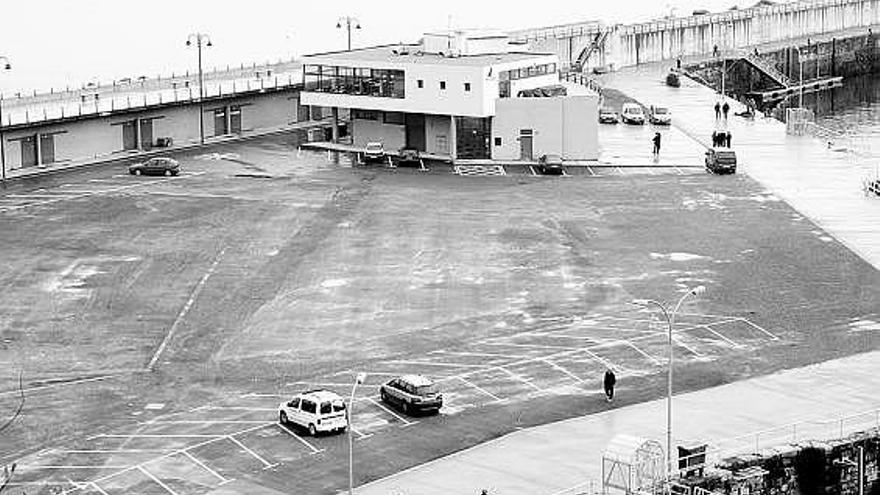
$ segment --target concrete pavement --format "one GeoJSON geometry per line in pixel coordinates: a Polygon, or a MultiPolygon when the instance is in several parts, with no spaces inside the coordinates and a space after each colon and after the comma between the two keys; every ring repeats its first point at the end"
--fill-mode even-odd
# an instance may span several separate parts
{"type": "MultiPolygon", "coordinates": [[[[880,352],[876,351],[676,396],[674,400],[674,438],[678,441],[706,441],[717,454],[754,451],[755,445],[765,448],[794,440],[835,437],[841,434],[880,425],[880,401],[875,394],[880,387],[880,352]]],[[[665,443],[665,400],[658,400],[524,430],[363,486],[355,491],[361,495],[425,495],[478,494],[484,488],[497,495],[556,495],[599,492],[601,485],[601,456],[607,444],[617,434],[635,435],[665,443]]]]}

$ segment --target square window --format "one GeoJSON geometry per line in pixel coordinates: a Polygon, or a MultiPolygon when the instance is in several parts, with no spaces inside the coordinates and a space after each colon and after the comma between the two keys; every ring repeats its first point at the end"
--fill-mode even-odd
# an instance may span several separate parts
{"type": "Polygon", "coordinates": [[[471,91],[471,83],[467,82],[465,82],[464,85],[464,90],[467,92],[471,91]]]}
{"type": "Polygon", "coordinates": [[[494,141],[495,146],[501,146],[502,144],[502,138],[500,137],[496,137],[495,136],[494,141]]]}
{"type": "Polygon", "coordinates": [[[439,85],[441,90],[445,90],[446,88],[446,82],[444,81],[440,81],[439,85]]]}
{"type": "Polygon", "coordinates": [[[422,88],[424,87],[424,81],[420,79],[418,80],[417,81],[417,87],[421,89],[422,88]]]}

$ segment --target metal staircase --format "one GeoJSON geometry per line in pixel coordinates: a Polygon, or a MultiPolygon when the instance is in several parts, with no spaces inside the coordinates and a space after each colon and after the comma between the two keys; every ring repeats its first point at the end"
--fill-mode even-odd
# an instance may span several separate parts
{"type": "Polygon", "coordinates": [[[581,51],[574,65],[579,70],[583,70],[590,56],[603,45],[610,32],[610,29],[601,29],[596,35],[588,47],[581,51]]]}
{"type": "Polygon", "coordinates": [[[793,85],[792,81],[784,74],[775,67],[772,63],[758,55],[753,53],[749,53],[741,58],[747,62],[770,78],[785,89],[793,85]]]}

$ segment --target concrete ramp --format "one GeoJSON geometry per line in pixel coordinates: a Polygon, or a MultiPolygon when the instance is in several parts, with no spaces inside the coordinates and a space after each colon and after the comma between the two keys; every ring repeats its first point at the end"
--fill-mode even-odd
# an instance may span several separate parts
{"type": "MultiPolygon", "coordinates": [[[[739,171],[748,174],[876,268],[880,268],[880,197],[866,196],[863,191],[863,180],[875,172],[876,162],[880,157],[837,150],[821,140],[809,136],[799,137],[786,135],[784,124],[773,119],[761,117],[750,119],[733,116],[746,108],[730,99],[731,109],[728,119],[715,120],[714,105],[720,98],[713,90],[688,79],[682,79],[680,88],[667,87],[664,82],[669,66],[662,64],[651,64],[626,69],[603,76],[602,85],[620,90],[646,105],[666,105],[673,111],[673,126],[696,140],[708,142],[714,128],[728,128],[732,133],[732,146],[738,154],[739,171]]],[[[827,238],[818,228],[815,235],[827,238]]]]}

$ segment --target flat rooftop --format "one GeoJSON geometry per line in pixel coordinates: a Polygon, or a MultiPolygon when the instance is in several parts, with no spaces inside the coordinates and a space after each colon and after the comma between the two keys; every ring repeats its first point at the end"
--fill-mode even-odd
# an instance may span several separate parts
{"type": "Polygon", "coordinates": [[[304,56],[302,60],[303,64],[350,62],[374,62],[394,64],[415,64],[461,66],[487,66],[502,63],[514,62],[557,55],[553,53],[537,52],[514,52],[453,56],[446,56],[435,53],[422,52],[422,44],[392,44],[345,51],[331,52],[304,56]]]}

